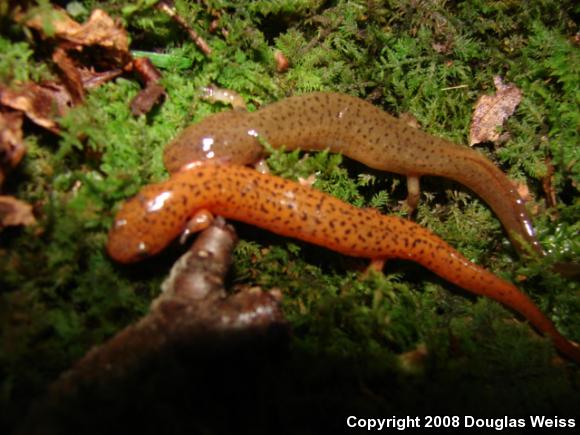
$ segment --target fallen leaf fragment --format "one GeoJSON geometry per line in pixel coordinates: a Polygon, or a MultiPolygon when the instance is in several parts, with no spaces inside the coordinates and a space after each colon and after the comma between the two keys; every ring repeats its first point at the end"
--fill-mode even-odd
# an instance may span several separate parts
{"type": "Polygon", "coordinates": [[[23,117],[22,113],[18,112],[0,112],[0,185],[1,187],[8,171],[17,166],[24,155],[26,150],[23,141],[22,127],[23,117]]]}
{"type": "Polygon", "coordinates": [[[56,7],[47,13],[39,12],[29,19],[25,20],[25,25],[29,27],[38,30],[44,37],[53,37],[67,41],[74,45],[79,49],[83,46],[97,45],[118,52],[121,57],[125,57],[128,52],[129,42],[127,33],[119,21],[114,20],[102,10],[96,9],[92,12],[87,22],[80,24],[69,17],[65,11],[56,7]],[[53,31],[48,33],[45,23],[48,22],[53,31]]]}
{"type": "Polygon", "coordinates": [[[31,225],[36,222],[32,212],[32,206],[22,201],[10,196],[6,196],[0,196],[0,229],[8,226],[31,225]]]}
{"type": "Polygon", "coordinates": [[[416,129],[420,129],[420,125],[419,122],[414,115],[409,112],[405,112],[399,115],[399,119],[403,122],[409,127],[416,129]]]}
{"type": "Polygon", "coordinates": [[[507,118],[512,115],[515,109],[520,102],[522,97],[522,91],[513,84],[504,84],[500,76],[496,76],[493,81],[497,91],[494,95],[483,95],[478,100],[472,117],[472,121],[470,129],[470,138],[469,142],[471,146],[477,143],[489,141],[496,143],[499,141],[500,137],[499,127],[501,127],[507,118]]]}
{"type": "Polygon", "coordinates": [[[274,54],[274,56],[276,63],[276,68],[277,72],[282,73],[287,71],[289,67],[289,61],[285,55],[280,50],[276,50],[274,54]]]}
{"type": "Polygon", "coordinates": [[[532,198],[529,188],[527,184],[523,182],[517,182],[516,185],[518,194],[523,200],[527,202],[533,199],[532,198]]]}
{"type": "Polygon", "coordinates": [[[91,68],[79,67],[78,70],[80,73],[84,89],[90,89],[95,88],[105,83],[122,74],[123,70],[120,68],[115,69],[106,71],[98,72],[91,68]]]}
{"type": "Polygon", "coordinates": [[[37,124],[54,132],[58,132],[58,127],[55,119],[65,114],[68,110],[72,103],[71,97],[63,85],[55,82],[44,82],[40,84],[32,82],[28,82],[15,89],[10,89],[0,85],[0,104],[25,113],[31,120],[37,124]]]}
{"type": "Polygon", "coordinates": [[[139,76],[145,87],[133,100],[130,105],[132,114],[136,116],[143,114],[148,113],[154,105],[165,93],[165,89],[159,82],[161,75],[159,71],[155,67],[149,58],[142,57],[134,60],[132,64],[132,67],[139,76]]]}
{"type": "Polygon", "coordinates": [[[425,344],[421,343],[416,348],[412,350],[399,355],[398,359],[400,367],[407,373],[421,373],[425,368],[427,360],[429,353],[427,348],[425,344]]]}
{"type": "Polygon", "coordinates": [[[556,190],[555,190],[553,181],[555,170],[554,166],[550,157],[546,158],[547,173],[542,179],[542,186],[545,194],[548,207],[555,207],[557,204],[556,190]]]}
{"type": "Polygon", "coordinates": [[[52,58],[55,63],[60,69],[63,83],[67,89],[71,97],[73,104],[77,105],[83,102],[85,97],[85,90],[83,84],[81,73],[67,53],[63,48],[59,47],[54,51],[52,58]]]}

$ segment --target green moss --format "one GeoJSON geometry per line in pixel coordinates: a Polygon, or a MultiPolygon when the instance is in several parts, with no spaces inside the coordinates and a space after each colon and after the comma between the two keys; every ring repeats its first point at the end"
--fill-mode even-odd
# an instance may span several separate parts
{"type": "MultiPolygon", "coordinates": [[[[580,312],[577,283],[547,271],[553,262],[577,259],[580,253],[578,183],[579,68],[578,50],[570,40],[577,32],[573,2],[537,1],[409,2],[405,1],[214,1],[200,2],[176,1],[177,10],[208,42],[214,52],[208,58],[151,2],[77,2],[88,12],[98,5],[126,22],[133,48],[189,62],[158,62],[168,94],[161,105],[145,116],[133,117],[128,106],[140,87],[131,75],[90,91],[87,101],[61,119],[62,131],[58,137],[26,125],[28,156],[7,184],[7,191],[34,204],[40,221],[37,227],[4,230],[0,244],[0,405],[16,411],[82,354],[140,316],[154,296],[172,260],[164,258],[134,269],[114,265],[102,250],[116,206],[143,185],[166,177],[161,160],[162,147],[184,127],[224,108],[201,100],[199,89],[212,83],[241,93],[252,110],[288,95],[320,90],[344,92],[365,98],[394,115],[411,112],[426,131],[466,144],[472,108],[479,95],[493,92],[493,76],[498,75],[522,89],[524,99],[505,127],[510,139],[498,148],[479,148],[512,177],[529,185],[534,219],[542,244],[551,251],[550,259],[522,262],[516,257],[495,217],[483,203],[456,184],[425,177],[417,219],[476,262],[516,282],[547,312],[566,335],[580,341],[580,312]],[[559,203],[556,210],[547,210],[540,180],[547,172],[547,157],[554,168],[553,182],[559,203]],[[292,65],[286,73],[277,73],[273,52],[281,49],[292,65]],[[217,32],[208,31],[212,20],[217,20],[217,32]]],[[[553,412],[578,397],[577,374],[569,377],[551,364],[552,348],[496,303],[474,299],[416,265],[388,262],[384,274],[361,275],[366,263],[238,224],[242,240],[236,249],[233,282],[283,290],[285,311],[295,330],[280,397],[294,397],[293,379],[310,386],[313,397],[326,397],[329,390],[355,408],[400,411],[415,404],[422,409],[441,409],[451,387],[458,408],[498,412],[497,396],[506,398],[500,410],[526,414],[537,408],[553,412]],[[425,343],[429,357],[414,374],[399,369],[398,354],[412,350],[425,343]]],[[[376,207],[384,213],[406,214],[400,203],[406,196],[403,177],[379,173],[327,152],[308,153],[273,151],[268,162],[274,173],[293,179],[315,175],[315,187],[361,207],[376,207]]],[[[0,31],[0,81],[8,84],[51,77],[50,51],[13,23],[0,31]]]]}
{"type": "Polygon", "coordinates": [[[25,82],[30,80],[37,81],[50,77],[46,63],[38,63],[34,61],[32,48],[28,43],[23,41],[14,43],[0,34],[0,83],[7,85],[25,82]]]}

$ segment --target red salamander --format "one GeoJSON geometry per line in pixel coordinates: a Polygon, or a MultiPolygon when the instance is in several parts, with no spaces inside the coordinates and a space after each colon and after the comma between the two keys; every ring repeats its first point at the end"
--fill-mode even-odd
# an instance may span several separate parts
{"type": "Polygon", "coordinates": [[[107,250],[112,258],[123,263],[131,263],[157,253],[188,228],[193,231],[202,229],[210,223],[211,214],[219,215],[263,228],[279,235],[291,237],[322,246],[346,255],[376,260],[403,259],[417,262],[443,278],[473,293],[495,299],[524,316],[540,331],[550,337],[559,351],[580,363],[580,348],[560,334],[551,322],[530,299],[512,284],[503,280],[468,260],[437,236],[419,225],[401,218],[384,215],[373,209],[360,209],[314,189],[275,176],[263,174],[242,166],[206,163],[189,165],[182,170],[173,174],[168,181],[146,186],[134,197],[126,202],[117,215],[109,236],[107,250]]]}
{"type": "Polygon", "coordinates": [[[375,169],[408,175],[409,202],[413,207],[419,196],[419,176],[434,175],[452,179],[468,187],[483,199],[497,215],[515,247],[522,253],[527,252],[521,240],[541,256],[545,254],[535,235],[533,227],[522,200],[512,182],[490,161],[477,151],[428,134],[412,127],[361,99],[338,93],[313,93],[288,98],[253,112],[227,111],[210,116],[199,123],[189,126],[168,145],[164,154],[164,163],[169,172],[175,172],[187,163],[225,156],[231,164],[252,164],[265,154],[258,138],[264,139],[275,148],[283,146],[287,149],[320,150],[328,149],[347,156],[375,169]]]}

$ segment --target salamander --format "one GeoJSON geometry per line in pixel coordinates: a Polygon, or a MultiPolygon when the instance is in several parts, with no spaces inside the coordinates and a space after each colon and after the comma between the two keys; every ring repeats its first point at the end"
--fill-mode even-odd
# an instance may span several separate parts
{"type": "Polygon", "coordinates": [[[380,261],[392,259],[403,259],[417,262],[441,277],[473,293],[495,299],[524,316],[534,326],[552,339],[557,349],[580,363],[580,348],[561,335],[550,321],[528,297],[511,284],[471,262],[430,231],[411,221],[402,218],[384,215],[373,209],[360,209],[319,191],[279,177],[261,173],[246,167],[209,161],[190,164],[174,174],[166,181],[146,186],[134,197],[126,202],[119,211],[109,234],[107,249],[113,259],[122,263],[131,263],[159,252],[184,231],[197,231],[209,225],[213,214],[254,225],[283,236],[291,237],[322,246],[346,255],[380,261]]]}
{"type": "Polygon", "coordinates": [[[174,172],[190,162],[226,156],[229,162],[239,164],[253,163],[264,155],[264,149],[259,140],[263,139],[275,148],[283,146],[287,149],[320,150],[328,149],[363,163],[371,168],[407,175],[410,207],[414,208],[419,198],[419,179],[423,174],[449,178],[465,185],[483,199],[497,215],[516,249],[523,254],[534,252],[540,255],[546,255],[537,239],[523,201],[512,182],[490,161],[477,151],[428,134],[410,126],[361,99],[339,93],[312,93],[291,97],[264,107],[254,112],[228,111],[215,114],[187,128],[168,144],[164,152],[164,163],[169,172],[174,172]]]}

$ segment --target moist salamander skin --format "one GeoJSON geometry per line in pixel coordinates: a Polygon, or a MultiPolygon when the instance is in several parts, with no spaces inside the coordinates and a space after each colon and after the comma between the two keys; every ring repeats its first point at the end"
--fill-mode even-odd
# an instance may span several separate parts
{"type": "Polygon", "coordinates": [[[528,253],[527,245],[540,255],[546,255],[535,235],[533,227],[522,200],[511,181],[490,161],[477,151],[428,134],[412,127],[361,99],[338,93],[313,93],[284,99],[253,112],[228,111],[215,114],[187,128],[165,147],[164,162],[169,172],[174,172],[190,162],[222,157],[232,164],[252,164],[265,154],[258,138],[262,138],[276,148],[312,150],[328,150],[343,154],[372,168],[415,177],[430,175],[446,177],[465,185],[483,199],[498,216],[513,244],[520,253],[528,253]]]}
{"type": "Polygon", "coordinates": [[[109,236],[107,250],[112,258],[123,263],[131,263],[159,252],[186,229],[198,230],[209,225],[210,220],[199,220],[198,216],[218,215],[257,226],[277,234],[302,240],[348,255],[382,261],[397,258],[417,262],[443,278],[473,293],[494,299],[520,313],[538,329],[552,339],[557,349],[574,360],[580,363],[580,348],[561,335],[550,321],[529,298],[513,285],[469,261],[440,238],[416,223],[397,217],[384,215],[373,209],[360,209],[319,191],[279,177],[260,173],[248,167],[207,162],[190,165],[172,175],[167,181],[146,186],[135,196],[125,203],[117,215],[109,236]],[[190,222],[198,222],[194,229],[190,222]]]}

